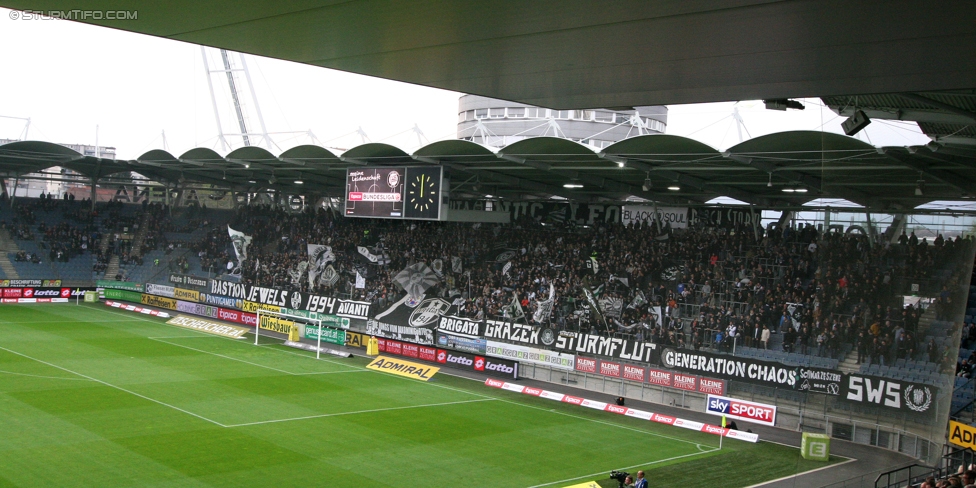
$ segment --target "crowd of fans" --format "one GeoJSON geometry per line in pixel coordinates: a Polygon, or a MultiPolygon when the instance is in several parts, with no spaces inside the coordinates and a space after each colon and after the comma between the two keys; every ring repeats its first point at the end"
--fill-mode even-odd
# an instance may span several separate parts
{"type": "MultiPolygon", "coordinates": [[[[607,224],[586,227],[525,220],[507,225],[391,221],[344,218],[327,208],[295,214],[261,205],[240,208],[229,226],[252,237],[245,260],[239,267],[225,226],[211,228],[203,239],[192,245],[205,270],[240,274],[242,282],[371,301],[381,310],[406,295],[394,278],[404,268],[420,261],[435,269],[437,284],[425,292],[427,297],[439,296],[458,306],[455,313],[477,319],[500,319],[523,315],[532,324],[535,312],[554,289],[552,313],[542,321],[554,328],[604,334],[628,334],[642,340],[685,347],[731,348],[732,343],[761,348],[775,342],[788,352],[839,358],[845,344],[857,349],[858,361],[891,366],[898,359],[943,360],[943,352],[932,342],[923,342],[918,329],[921,310],[902,302],[911,282],[936,287],[934,276],[971,251],[972,238],[936,238],[932,243],[908,233],[895,244],[872,244],[864,234],[822,233],[808,224],[797,229],[725,228],[671,229],[666,226],[607,224]],[[310,282],[301,264],[308,259],[308,244],[330,245],[336,258],[330,263],[340,278],[336,283],[310,282]],[[361,245],[380,260],[374,264],[357,250],[361,245]],[[365,278],[365,287],[355,288],[357,273],[365,278]]],[[[950,283],[934,304],[942,314],[948,314],[957,283],[950,283]]]]}

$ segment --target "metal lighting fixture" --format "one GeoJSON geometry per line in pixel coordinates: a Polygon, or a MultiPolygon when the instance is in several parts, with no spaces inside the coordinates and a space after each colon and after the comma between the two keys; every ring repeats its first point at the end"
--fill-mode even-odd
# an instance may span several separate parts
{"type": "Polygon", "coordinates": [[[763,100],[766,109],[784,111],[788,109],[804,110],[805,106],[798,101],[790,99],[769,99],[763,100]]]}
{"type": "Polygon", "coordinates": [[[768,185],[766,186],[771,188],[773,186],[772,181],[772,173],[770,172],[768,173],[769,177],[767,184],[768,185]]]}
{"type": "Polygon", "coordinates": [[[918,179],[916,183],[916,187],[914,193],[915,196],[923,196],[923,191],[925,183],[926,182],[922,179],[918,179]]]}
{"type": "Polygon", "coordinates": [[[648,192],[646,191],[650,191],[652,184],[649,174],[648,170],[646,177],[642,186],[643,191],[648,192]]]}
{"type": "Polygon", "coordinates": [[[276,177],[273,175],[268,179],[269,184],[275,184],[277,181],[276,177]]]}
{"type": "Polygon", "coordinates": [[[293,182],[297,185],[303,185],[303,180],[298,179],[300,180],[296,180],[293,182]]]}
{"type": "Polygon", "coordinates": [[[583,188],[582,184],[574,180],[575,181],[568,182],[563,185],[564,188],[573,189],[583,188]]]}
{"type": "Polygon", "coordinates": [[[795,187],[794,192],[799,193],[806,193],[808,190],[805,188],[796,188],[795,187]]]}
{"type": "Polygon", "coordinates": [[[248,180],[248,183],[252,184],[256,184],[257,183],[256,180],[248,180]]]}
{"type": "Polygon", "coordinates": [[[842,127],[846,135],[853,136],[870,124],[871,122],[870,118],[861,110],[857,110],[854,115],[842,122],[842,127]]]}
{"type": "Polygon", "coordinates": [[[673,191],[678,191],[680,190],[680,186],[676,185],[671,185],[667,187],[668,190],[673,191]]]}
{"type": "Polygon", "coordinates": [[[793,193],[794,191],[794,189],[792,188],[784,188],[780,191],[788,193],[793,193]]]}

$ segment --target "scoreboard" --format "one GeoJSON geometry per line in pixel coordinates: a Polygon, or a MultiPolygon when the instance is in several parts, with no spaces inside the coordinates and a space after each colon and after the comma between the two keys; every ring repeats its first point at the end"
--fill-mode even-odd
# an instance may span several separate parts
{"type": "Polygon", "coordinates": [[[435,220],[441,219],[441,210],[443,179],[443,171],[441,167],[393,167],[349,168],[346,175],[345,216],[350,217],[435,220]]]}

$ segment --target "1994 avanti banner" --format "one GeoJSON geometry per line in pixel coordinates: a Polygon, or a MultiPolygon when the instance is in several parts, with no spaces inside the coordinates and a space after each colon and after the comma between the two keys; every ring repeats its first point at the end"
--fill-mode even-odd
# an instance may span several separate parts
{"type": "Polygon", "coordinates": [[[248,285],[220,280],[211,280],[207,293],[210,294],[268,305],[363,320],[367,320],[370,316],[371,303],[308,294],[294,291],[248,285]]]}

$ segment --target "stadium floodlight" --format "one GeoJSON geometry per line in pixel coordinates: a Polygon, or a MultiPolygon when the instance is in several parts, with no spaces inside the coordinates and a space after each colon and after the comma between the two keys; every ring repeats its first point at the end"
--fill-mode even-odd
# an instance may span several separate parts
{"type": "Polygon", "coordinates": [[[842,127],[846,135],[853,136],[859,132],[872,122],[870,119],[862,110],[857,110],[854,115],[842,122],[842,127]]]}
{"type": "Polygon", "coordinates": [[[785,111],[788,109],[804,110],[805,106],[798,101],[790,99],[768,99],[763,101],[766,109],[773,110],[785,111]]]}
{"type": "Polygon", "coordinates": [[[650,173],[648,170],[646,178],[643,183],[642,188],[644,192],[650,191],[650,190],[652,186],[652,182],[650,177],[650,173]]]}
{"type": "Polygon", "coordinates": [[[680,186],[676,185],[671,185],[667,187],[668,190],[673,191],[680,191],[680,186]]]}
{"type": "Polygon", "coordinates": [[[563,185],[564,188],[573,189],[583,188],[582,184],[578,182],[568,182],[563,185]]]}

